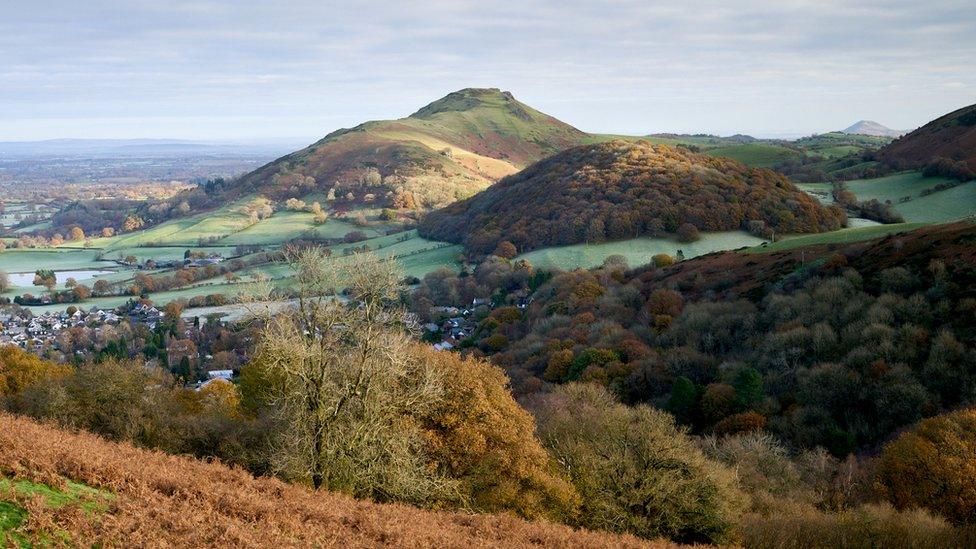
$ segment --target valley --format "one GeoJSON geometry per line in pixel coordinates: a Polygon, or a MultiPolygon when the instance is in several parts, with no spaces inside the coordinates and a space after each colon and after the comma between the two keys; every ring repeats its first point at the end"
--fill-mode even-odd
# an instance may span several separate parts
{"type": "MultiPolygon", "coordinates": [[[[759,140],[746,136],[725,137],[657,134],[645,137],[588,135],[522,104],[499,90],[461,90],[421,109],[407,118],[335,132],[310,148],[291,154],[230,183],[221,179],[172,195],[159,195],[128,204],[129,219],[200,200],[186,214],[166,213],[160,222],[126,232],[122,225],[66,241],[50,224],[58,222],[58,210],[41,202],[7,202],[3,219],[24,218],[29,212],[37,221],[8,231],[2,240],[7,249],[0,253],[0,271],[8,273],[9,282],[0,296],[11,299],[28,293],[39,299],[24,304],[36,312],[63,310],[64,304],[46,298],[44,288],[33,284],[33,272],[47,268],[56,271],[54,291],[67,291],[68,280],[90,287],[102,280],[101,288],[83,302],[85,307],[115,308],[142,296],[158,304],[184,299],[191,306],[204,306],[209,299],[235,301],[259,281],[287,289],[292,275],[276,255],[282,248],[305,242],[328,246],[330,253],[340,256],[365,249],[398,258],[408,276],[418,278],[441,268],[458,270],[478,260],[470,252],[490,253],[504,237],[496,237],[475,250],[462,248],[458,230],[428,212],[430,200],[417,200],[416,187],[422,181],[430,188],[443,188],[431,178],[430,165],[397,153],[383,158],[375,156],[383,147],[364,148],[359,141],[367,136],[408,148],[418,146],[453,166],[438,176],[471,182],[470,191],[452,191],[455,200],[514,173],[544,153],[586,142],[590,147],[624,147],[628,151],[639,141],[666,146],[668,151],[701,151],[699,159],[729,159],[753,168],[774,168],[793,177],[793,167],[854,165],[863,174],[865,164],[844,160],[867,155],[889,143],[893,137],[883,135],[855,135],[845,130],[791,141],[759,140]],[[204,273],[174,289],[154,290],[136,284],[138,275],[167,277],[202,260],[222,268],[209,277],[204,273]],[[268,201],[270,212],[257,216],[247,211],[254,200],[268,201]],[[313,202],[324,204],[325,222],[308,210],[313,202]],[[428,166],[403,179],[404,166],[428,166]],[[301,202],[302,208],[288,208],[285,198],[301,202]],[[344,172],[317,172],[345,165],[344,172]],[[336,179],[335,185],[323,184],[325,176],[336,179]]],[[[821,234],[802,235],[767,218],[765,228],[751,235],[744,230],[746,222],[734,220],[716,232],[706,220],[693,242],[660,232],[636,238],[620,238],[634,227],[610,230],[608,218],[600,221],[607,231],[584,242],[560,241],[561,237],[544,237],[540,244],[516,243],[514,257],[543,269],[572,270],[600,266],[608,257],[622,255],[632,267],[650,262],[658,254],[691,260],[694,256],[745,248],[758,253],[820,243],[856,242],[974,215],[976,183],[915,171],[840,180],[858,201],[886,202],[903,219],[904,224],[878,225],[852,216],[845,225],[820,228],[821,234]]],[[[795,182],[801,192],[827,207],[835,203],[831,182],[795,182]]],[[[502,207],[522,223],[539,214],[516,214],[511,205],[502,207]]],[[[554,198],[553,191],[542,195],[546,201],[554,198]]],[[[540,235],[540,228],[520,228],[540,235]]]]}
{"type": "MultiPolygon", "coordinates": [[[[331,535],[367,540],[483,541],[502,519],[505,541],[529,535],[533,543],[671,546],[671,542],[778,546],[769,539],[810,540],[823,523],[835,537],[956,541],[968,535],[938,502],[909,493],[926,507],[916,516],[849,487],[874,474],[883,490],[904,490],[897,455],[881,444],[908,443],[916,421],[966,421],[966,412],[950,412],[976,385],[946,381],[970,364],[967,335],[972,333],[976,181],[940,160],[904,168],[883,160],[894,137],[833,132],[788,141],[700,135],[619,136],[583,133],[496,90],[463,89],[403,119],[363,123],[239,176],[165,185],[99,187],[90,194],[33,192],[5,202],[11,221],[0,237],[0,393],[9,464],[33,436],[61,440],[58,430],[6,412],[93,431],[118,443],[73,434],[93,455],[148,459],[137,447],[224,462],[234,469],[169,457],[162,474],[134,475],[121,485],[107,471],[64,468],[54,457],[16,479],[1,465],[0,540],[117,539],[106,512],[138,535],[160,537],[161,524],[140,518],[163,502],[168,522],[180,521],[167,470],[218,475],[207,487],[263,497],[260,508],[303,509],[303,518],[256,530],[239,504],[211,519],[235,530],[235,539],[299,544],[331,535]],[[433,538],[400,528],[347,529],[350,514],[401,513],[385,504],[394,502],[439,528],[433,538]],[[36,520],[80,507],[91,512],[69,529],[53,531],[36,520]],[[292,383],[313,371],[330,387],[304,394],[292,383]],[[308,439],[334,437],[324,453],[308,453],[308,439]],[[607,496],[616,489],[642,502],[636,509],[607,496]],[[308,519],[327,501],[333,522],[308,519]],[[610,445],[640,449],[605,457],[610,445]],[[347,503],[337,492],[379,503],[347,503]],[[316,426],[320,412],[339,419],[316,426]],[[606,532],[571,531],[547,522],[606,532]],[[644,463],[641,452],[668,459],[644,463]],[[475,512],[461,519],[442,510],[475,512]]],[[[197,528],[194,539],[217,540],[222,527],[197,528]]],[[[200,505],[224,505],[200,491],[192,494],[200,505]]]]}

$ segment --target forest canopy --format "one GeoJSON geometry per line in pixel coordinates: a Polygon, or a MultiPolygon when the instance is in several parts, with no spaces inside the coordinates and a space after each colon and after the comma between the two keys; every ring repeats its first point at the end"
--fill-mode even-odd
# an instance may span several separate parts
{"type": "Polygon", "coordinates": [[[734,160],[709,157],[671,146],[617,140],[607,143],[575,147],[538,162],[470,198],[430,213],[419,227],[425,237],[465,244],[472,252],[489,254],[505,241],[513,244],[519,253],[547,246],[592,243],[646,236],[675,235],[682,226],[700,231],[722,231],[760,227],[780,233],[809,233],[835,230],[845,225],[845,215],[839,208],[825,207],[790,183],[786,178],[768,170],[751,168],[734,160]]]}

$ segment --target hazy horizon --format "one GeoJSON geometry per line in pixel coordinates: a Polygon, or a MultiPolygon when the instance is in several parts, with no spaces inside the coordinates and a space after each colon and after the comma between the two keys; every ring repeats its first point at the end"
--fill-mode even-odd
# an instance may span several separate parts
{"type": "Polygon", "coordinates": [[[585,131],[636,135],[661,132],[792,137],[842,129],[864,118],[898,130],[911,130],[938,116],[976,102],[976,3],[944,0],[923,5],[908,1],[798,2],[788,6],[769,0],[742,2],[695,1],[681,6],[631,1],[600,5],[584,2],[511,2],[493,3],[432,1],[386,6],[381,3],[254,2],[242,7],[228,0],[184,1],[165,6],[149,1],[75,3],[59,0],[8,7],[0,26],[0,142],[68,138],[157,138],[181,140],[314,140],[331,131],[369,120],[403,117],[450,92],[467,87],[495,87],[510,91],[520,100],[585,131]]]}

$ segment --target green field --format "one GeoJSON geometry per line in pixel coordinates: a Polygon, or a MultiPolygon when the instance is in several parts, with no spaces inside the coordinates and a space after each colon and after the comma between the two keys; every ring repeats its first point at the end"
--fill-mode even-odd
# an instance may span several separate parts
{"type": "Polygon", "coordinates": [[[313,225],[313,214],[305,212],[282,211],[243,230],[227,236],[220,240],[221,244],[230,245],[245,244],[264,245],[281,243],[301,236],[307,232],[313,233],[320,238],[339,239],[351,232],[358,231],[362,232],[369,236],[376,236],[380,234],[378,230],[370,227],[360,227],[341,220],[330,219],[320,226],[313,225]]]}
{"type": "Polygon", "coordinates": [[[976,182],[972,181],[960,184],[952,188],[921,196],[921,191],[942,183],[956,183],[955,181],[941,177],[924,177],[920,172],[907,172],[880,178],[848,181],[846,186],[862,201],[874,199],[882,202],[891,201],[895,210],[903,216],[907,222],[937,223],[951,221],[976,214],[976,182]],[[900,202],[904,197],[911,197],[908,202],[900,202]]]}
{"type": "Polygon", "coordinates": [[[600,266],[606,258],[612,255],[623,255],[631,267],[649,263],[653,255],[664,253],[674,256],[679,249],[683,251],[686,259],[713,252],[759,245],[764,240],[740,231],[728,231],[730,232],[704,233],[701,239],[692,243],[680,243],[674,240],[661,238],[641,238],[596,244],[584,244],[540,249],[520,255],[517,259],[525,259],[535,266],[542,268],[559,268],[565,270],[600,266]]]}
{"type": "Polygon", "coordinates": [[[882,202],[889,200],[895,203],[904,196],[918,197],[921,191],[941,183],[949,182],[949,178],[935,177],[929,178],[925,177],[919,172],[906,172],[889,176],[870,179],[854,180],[846,182],[847,188],[853,192],[860,200],[867,200],[876,199],[882,202]]]}
{"type": "Polygon", "coordinates": [[[169,261],[182,260],[187,250],[209,254],[215,253],[226,257],[234,255],[235,248],[231,246],[224,247],[216,246],[206,246],[202,247],[196,246],[176,246],[172,247],[148,247],[114,248],[105,253],[105,258],[110,259],[124,258],[131,255],[141,262],[151,259],[157,261],[169,261]]]}
{"type": "Polygon", "coordinates": [[[789,237],[764,247],[758,246],[748,249],[749,253],[763,253],[786,250],[805,246],[823,244],[843,244],[861,241],[914,230],[926,226],[926,223],[900,223],[902,224],[874,225],[844,229],[832,232],[795,236],[789,237]]]}
{"type": "Polygon", "coordinates": [[[20,249],[14,250],[8,249],[0,253],[0,270],[10,273],[23,272],[32,272],[38,269],[68,270],[77,269],[94,269],[112,267],[114,263],[96,260],[101,251],[92,249],[20,249]]]}
{"type": "Polygon", "coordinates": [[[907,221],[936,223],[950,221],[976,215],[976,181],[971,181],[946,190],[942,191],[901,204],[896,204],[895,208],[907,221]]]}
{"type": "MultiPolygon", "coordinates": [[[[381,257],[397,257],[406,275],[420,277],[441,267],[457,270],[461,267],[456,258],[463,247],[425,239],[418,236],[415,230],[391,235],[377,236],[355,244],[339,244],[331,247],[336,260],[342,261],[346,249],[367,246],[381,257]]],[[[0,270],[11,272],[32,272],[38,268],[75,269],[114,267],[118,270],[83,282],[88,285],[101,278],[114,282],[130,281],[136,270],[120,268],[113,262],[97,262],[96,258],[101,251],[61,248],[53,250],[17,250],[0,253],[0,270]]],[[[195,296],[218,294],[233,296],[251,287],[254,274],[271,279],[275,286],[288,286],[294,273],[288,265],[280,263],[265,263],[237,272],[238,279],[229,283],[223,276],[197,282],[181,289],[149,294],[150,299],[159,305],[175,299],[188,299],[195,296]]],[[[198,251],[215,251],[226,256],[233,252],[233,247],[152,247],[118,248],[106,254],[114,258],[120,253],[134,255],[140,259],[181,259],[186,249],[198,251]]],[[[130,296],[92,297],[81,306],[86,307],[94,306],[109,308],[119,306],[130,300],[130,296]]],[[[44,292],[44,287],[22,286],[9,289],[3,296],[11,298],[26,293],[38,295],[44,292]]],[[[29,307],[36,315],[48,311],[64,311],[68,304],[29,307]]],[[[63,289],[64,277],[59,277],[58,289],[63,289]]],[[[336,224],[349,225],[344,223],[329,221],[336,224]]]]}
{"type": "Polygon", "coordinates": [[[766,143],[747,143],[736,145],[726,146],[710,149],[704,152],[710,156],[726,157],[736,160],[753,167],[770,167],[803,154],[789,148],[778,145],[766,143]]]}

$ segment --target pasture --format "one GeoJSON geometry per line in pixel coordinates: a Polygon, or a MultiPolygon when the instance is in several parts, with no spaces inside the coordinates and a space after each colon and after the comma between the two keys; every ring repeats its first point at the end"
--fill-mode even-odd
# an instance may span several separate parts
{"type": "Polygon", "coordinates": [[[566,246],[544,248],[520,255],[517,259],[524,259],[539,268],[558,268],[564,270],[595,267],[601,265],[606,258],[612,255],[622,255],[631,267],[649,263],[654,255],[662,253],[675,256],[678,249],[682,250],[686,259],[717,251],[729,250],[760,245],[764,240],[740,231],[729,231],[714,233],[703,233],[700,240],[690,243],[681,243],[671,239],[642,237],[628,240],[595,244],[581,244],[566,246]]]}
{"type": "Polygon", "coordinates": [[[923,196],[921,192],[940,184],[956,184],[956,181],[942,177],[925,177],[919,172],[907,172],[880,178],[848,181],[846,186],[862,201],[874,199],[883,202],[890,200],[894,209],[910,223],[938,223],[951,221],[976,214],[976,182],[971,181],[923,196]]]}
{"type": "Polygon", "coordinates": [[[10,273],[27,272],[33,272],[39,269],[66,270],[71,270],[93,268],[102,268],[113,265],[111,262],[97,260],[101,250],[89,249],[8,249],[0,253],[0,270],[10,273]]]}
{"type": "Polygon", "coordinates": [[[802,156],[802,153],[789,148],[778,145],[766,143],[747,143],[742,144],[719,147],[703,151],[710,156],[731,158],[753,167],[770,167],[796,157],[802,156]]]}
{"type": "Polygon", "coordinates": [[[804,246],[824,244],[844,244],[877,238],[909,231],[923,227],[927,223],[902,223],[885,225],[877,224],[848,228],[830,232],[804,235],[790,236],[764,247],[759,246],[746,250],[750,253],[763,253],[786,250],[804,246]]]}

